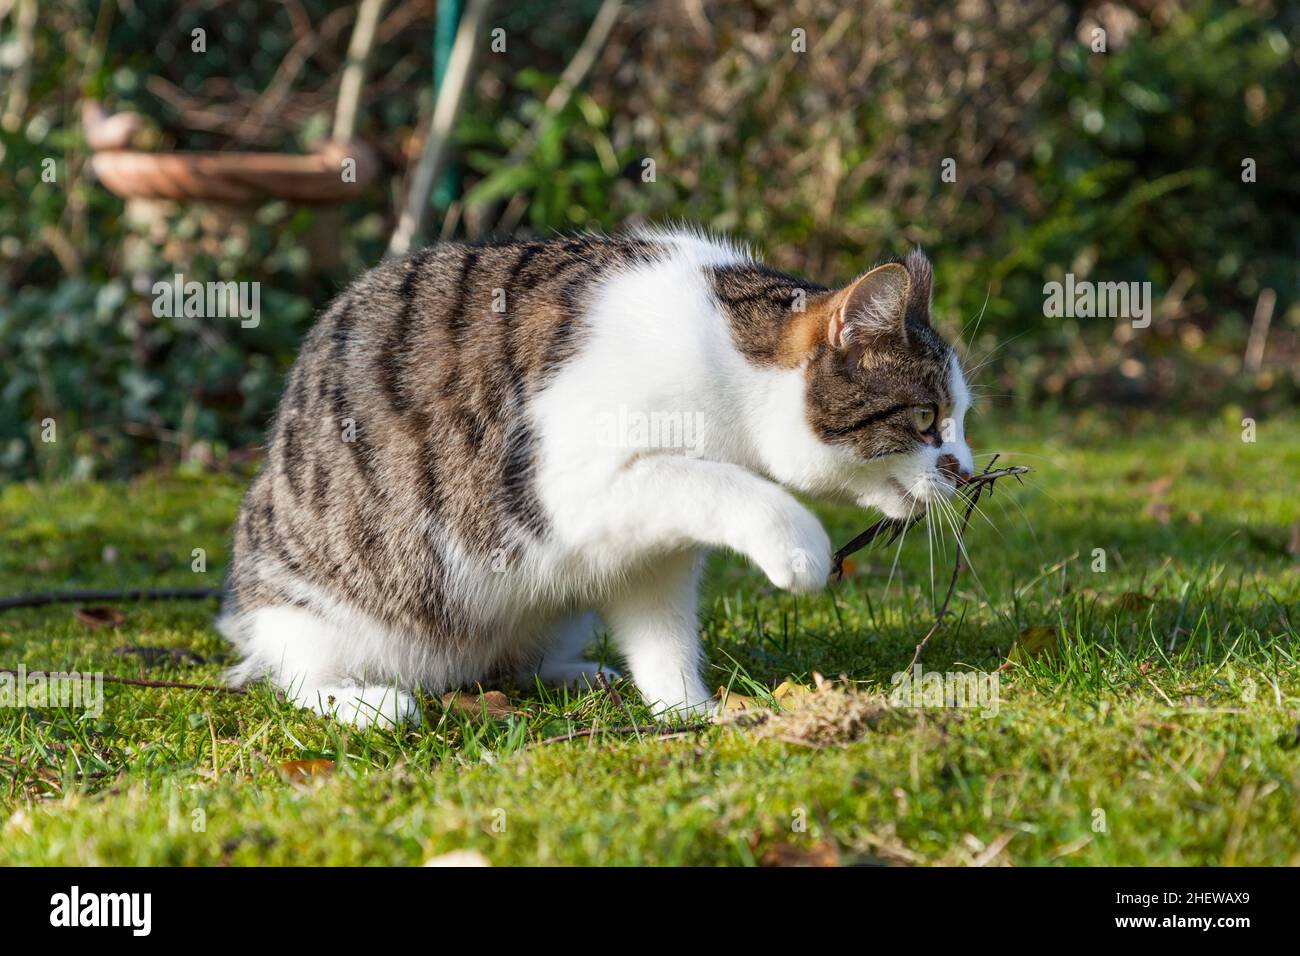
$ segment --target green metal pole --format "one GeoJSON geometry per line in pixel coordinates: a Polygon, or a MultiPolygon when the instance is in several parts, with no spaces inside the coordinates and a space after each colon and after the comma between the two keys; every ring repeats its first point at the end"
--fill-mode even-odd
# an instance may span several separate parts
{"type": "MultiPolygon", "coordinates": [[[[459,24],[464,0],[439,0],[437,7],[433,51],[433,80],[435,101],[443,81],[459,24]]],[[[437,208],[445,210],[460,192],[460,171],[458,163],[453,158],[448,163],[440,181],[432,192],[432,203],[437,208]]]]}

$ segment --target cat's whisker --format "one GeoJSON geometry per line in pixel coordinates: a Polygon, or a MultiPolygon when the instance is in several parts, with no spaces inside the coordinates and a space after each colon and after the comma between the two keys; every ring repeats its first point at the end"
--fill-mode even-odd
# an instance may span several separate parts
{"type": "Polygon", "coordinates": [[[986,295],[983,303],[977,315],[966,323],[959,334],[959,338],[964,341],[973,340],[978,335],[979,325],[986,311],[991,292],[991,285],[986,288],[986,295]],[[968,336],[966,330],[972,320],[975,323],[975,327],[968,336]]]}
{"type": "Polygon", "coordinates": [[[1064,507],[1064,504],[1044,486],[1034,481],[1032,474],[1031,476],[1023,477],[1021,482],[1023,486],[1045,496],[1054,504],[1064,507]]]}
{"type": "Polygon", "coordinates": [[[930,526],[931,522],[926,522],[927,529],[927,540],[929,555],[930,584],[931,592],[931,600],[934,601],[934,531],[930,526]]]}
{"type": "MultiPolygon", "coordinates": [[[[1018,451],[999,451],[973,454],[972,459],[977,462],[988,460],[998,457],[1011,456],[1045,462],[1057,466],[1057,460],[1053,457],[1018,451]]],[[[1062,505],[1061,501],[1040,485],[1035,483],[1032,475],[1020,477],[1021,484],[1047,496],[1054,504],[1062,505]]]]}
{"type": "Polygon", "coordinates": [[[902,548],[911,525],[911,521],[916,505],[916,501],[914,498],[912,505],[905,520],[903,531],[900,533],[898,545],[884,591],[887,593],[892,585],[892,581],[900,559],[902,548]]]}
{"type": "MultiPolygon", "coordinates": [[[[984,512],[977,501],[971,507],[972,514],[977,515],[988,524],[991,529],[998,535],[1000,539],[1005,540],[1005,537],[997,526],[984,512]]],[[[953,506],[949,502],[949,509],[955,513],[953,506]]]]}
{"type": "MultiPolygon", "coordinates": [[[[937,518],[951,531],[957,543],[957,550],[962,548],[960,529],[950,503],[944,501],[936,511],[937,518]]],[[[967,566],[970,561],[965,558],[967,566]]],[[[958,556],[954,560],[961,560],[958,556]]]]}
{"type": "Polygon", "coordinates": [[[950,503],[945,502],[945,520],[949,521],[953,530],[956,543],[965,566],[969,569],[980,588],[984,592],[987,600],[987,591],[983,586],[976,569],[971,559],[964,540],[962,519],[950,503]]]}
{"type": "Polygon", "coordinates": [[[944,501],[937,512],[940,523],[936,525],[936,537],[941,541],[941,555],[945,565],[950,564],[947,549],[947,537],[944,533],[945,528],[951,533],[953,529],[947,521],[942,507],[948,504],[944,501]]]}
{"type": "Polygon", "coordinates": [[[992,361],[999,351],[1019,338],[1028,334],[1028,330],[1009,337],[997,343],[981,361],[977,365],[972,368],[963,368],[963,371],[968,381],[976,375],[981,370],[992,361]]]}

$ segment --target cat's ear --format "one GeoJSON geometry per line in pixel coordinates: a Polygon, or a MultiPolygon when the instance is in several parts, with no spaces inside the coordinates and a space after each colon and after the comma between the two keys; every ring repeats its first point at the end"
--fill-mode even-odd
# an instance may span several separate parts
{"type": "Polygon", "coordinates": [[[933,293],[933,268],[922,250],[918,246],[905,257],[903,264],[911,278],[906,313],[909,320],[930,324],[931,309],[933,293]]]}
{"type": "Polygon", "coordinates": [[[804,313],[787,327],[782,353],[786,365],[797,365],[824,343],[836,350],[859,353],[858,358],[865,359],[868,353],[907,349],[906,320],[915,315],[928,322],[930,275],[929,263],[918,251],[905,264],[889,263],[872,269],[842,289],[822,294],[808,301],[804,313]],[[924,315],[915,312],[919,296],[925,297],[924,315]]]}
{"type": "Polygon", "coordinates": [[[840,291],[831,294],[827,303],[826,337],[831,347],[842,350],[852,346],[873,349],[906,347],[905,323],[912,280],[908,269],[897,263],[889,263],[874,268],[840,291]]]}

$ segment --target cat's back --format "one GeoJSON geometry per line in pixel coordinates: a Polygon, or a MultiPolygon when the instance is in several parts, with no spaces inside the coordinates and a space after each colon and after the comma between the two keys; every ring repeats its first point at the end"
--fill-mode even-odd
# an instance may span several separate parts
{"type": "Polygon", "coordinates": [[[313,398],[318,404],[336,398],[400,416],[449,415],[471,428],[468,438],[475,441],[474,422],[484,417],[483,400],[499,403],[537,388],[580,347],[586,302],[592,288],[616,269],[650,261],[663,250],[648,239],[591,237],[481,244],[441,243],[377,266],[351,284],[321,316],[305,340],[282,399],[282,412],[313,398]]]}
{"type": "Polygon", "coordinates": [[[341,293],[312,328],[288,377],[270,437],[266,464],[246,502],[247,520],[347,558],[367,557],[388,568],[403,555],[391,553],[405,541],[411,549],[427,547],[410,529],[430,527],[450,532],[467,551],[484,555],[522,539],[541,539],[548,528],[531,479],[538,442],[529,402],[582,347],[588,333],[590,296],[611,276],[660,260],[666,253],[664,244],[652,238],[579,237],[479,245],[439,244],[375,267],[341,293]]]}
{"type": "MultiPolygon", "coordinates": [[[[264,468],[247,494],[237,530],[231,581],[235,606],[253,607],[329,593],[394,624],[436,633],[455,633],[450,609],[471,605],[467,580],[505,585],[523,578],[486,574],[501,558],[546,554],[554,520],[539,486],[540,451],[558,430],[590,442],[589,430],[578,427],[593,400],[605,406],[666,407],[709,382],[710,351],[731,350],[736,320],[715,322],[714,300],[759,301],[771,278],[745,271],[743,254],[696,235],[648,234],[625,237],[584,236],[484,245],[439,244],[372,268],[337,297],[312,328],[288,377],[269,440],[264,468]]],[[[579,447],[570,459],[588,462],[590,449],[579,447]]]]}

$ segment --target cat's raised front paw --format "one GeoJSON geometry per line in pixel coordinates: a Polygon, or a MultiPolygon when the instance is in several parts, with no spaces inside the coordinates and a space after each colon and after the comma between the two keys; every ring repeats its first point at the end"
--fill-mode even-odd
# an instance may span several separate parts
{"type": "Polygon", "coordinates": [[[832,551],[830,539],[816,518],[802,506],[787,510],[778,526],[767,533],[751,554],[775,587],[798,593],[815,593],[825,587],[831,569],[832,551]]]}

